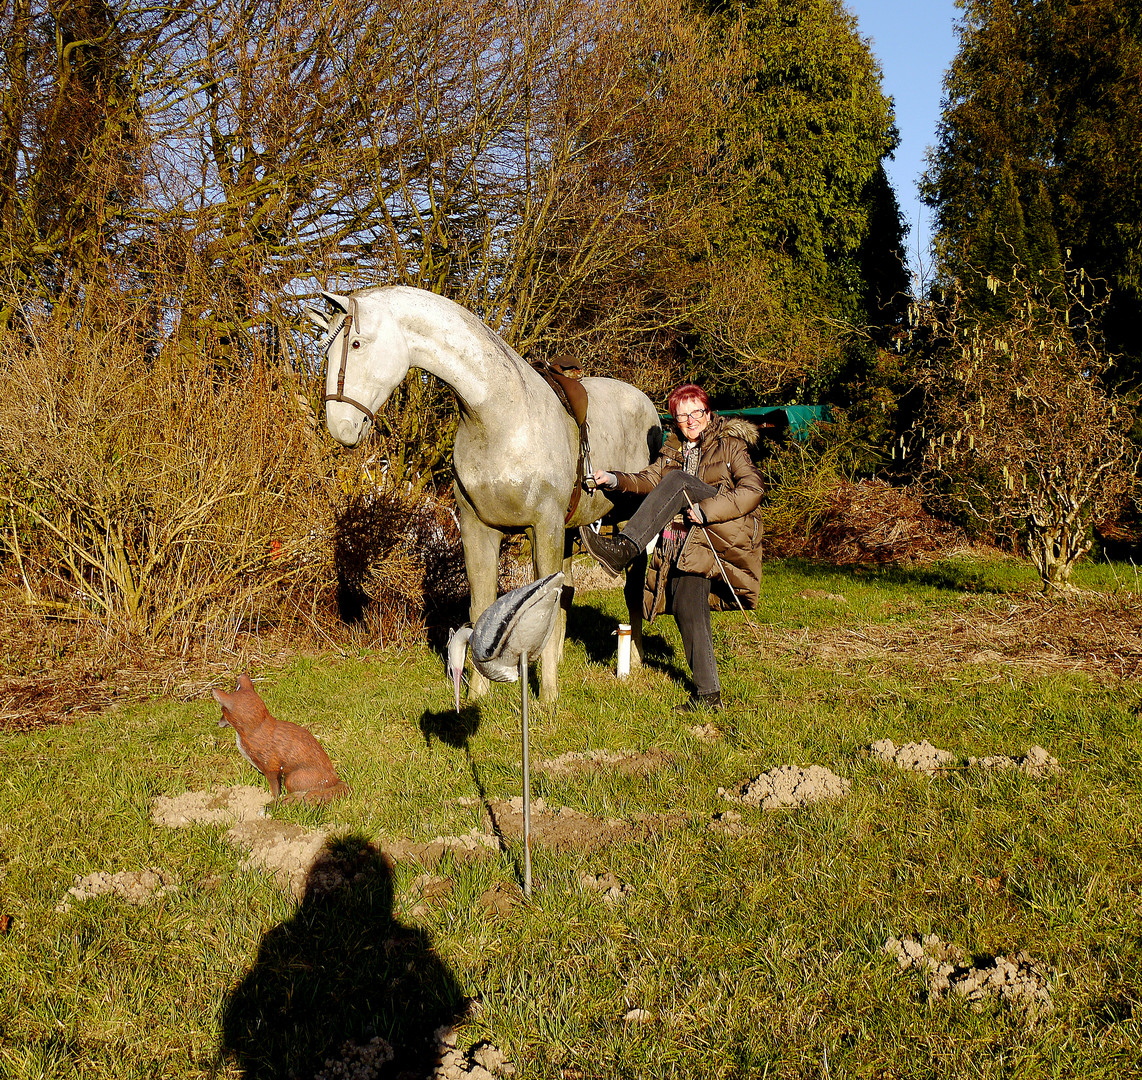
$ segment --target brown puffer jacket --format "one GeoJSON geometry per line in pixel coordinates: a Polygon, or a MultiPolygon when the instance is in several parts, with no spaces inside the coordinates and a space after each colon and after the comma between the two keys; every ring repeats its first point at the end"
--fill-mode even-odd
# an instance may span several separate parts
{"type": "MultiPolygon", "coordinates": [[[[742,607],[748,610],[756,607],[760,585],[763,531],[760,508],[764,490],[762,481],[747,448],[757,442],[760,433],[755,425],[739,418],[724,418],[714,414],[699,439],[698,478],[719,489],[717,494],[696,504],[706,517],[706,528],[691,527],[677,559],[678,570],[711,578],[710,606],[715,610],[737,610],[737,605],[711,550],[711,540],[742,607]]],[[[676,431],[669,436],[655,461],[639,473],[616,473],[619,490],[638,494],[648,494],[670,470],[683,468],[682,443],[676,431]]],[[[657,550],[650,561],[644,592],[644,619],[651,620],[665,609],[665,579],[670,567],[665,565],[657,550]]]]}

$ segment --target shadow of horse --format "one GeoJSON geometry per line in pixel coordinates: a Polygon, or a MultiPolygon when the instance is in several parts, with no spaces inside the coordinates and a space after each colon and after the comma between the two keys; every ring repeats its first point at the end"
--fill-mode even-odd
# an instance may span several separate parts
{"type": "Polygon", "coordinates": [[[292,918],[265,933],[252,966],[224,1002],[219,1060],[238,1064],[247,1080],[264,1080],[314,1075],[328,1058],[341,1059],[344,1046],[366,1047],[377,1036],[389,1043],[394,1051],[392,1075],[428,1076],[438,1063],[440,1052],[432,1033],[442,1025],[454,1025],[467,1013],[468,1000],[447,965],[436,955],[424,930],[401,924],[393,915],[393,880],[390,862],[372,843],[357,835],[329,841],[307,875],[304,898],[292,918]]]}
{"type": "MultiPolygon", "coordinates": [[[[588,601],[581,601],[572,608],[568,617],[568,636],[582,643],[588,661],[613,667],[617,648],[615,619],[588,601]]],[[[669,642],[658,633],[643,633],[643,665],[661,672],[678,683],[689,684],[690,674],[684,663],[678,664],[675,650],[669,642]]]]}

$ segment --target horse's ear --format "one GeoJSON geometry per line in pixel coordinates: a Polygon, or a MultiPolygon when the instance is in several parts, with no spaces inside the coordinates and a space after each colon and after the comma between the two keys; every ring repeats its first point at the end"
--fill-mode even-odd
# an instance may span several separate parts
{"type": "Polygon", "coordinates": [[[329,328],[328,320],[324,314],[311,307],[304,308],[304,315],[320,329],[326,332],[329,328]]]}
{"type": "Polygon", "coordinates": [[[346,296],[327,292],[323,290],[321,294],[327,302],[344,314],[348,314],[350,305],[350,299],[346,296]]]}

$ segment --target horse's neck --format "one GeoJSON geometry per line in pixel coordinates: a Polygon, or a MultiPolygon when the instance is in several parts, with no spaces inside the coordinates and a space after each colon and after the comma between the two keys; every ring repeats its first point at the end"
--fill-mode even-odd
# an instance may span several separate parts
{"type": "Polygon", "coordinates": [[[460,401],[462,410],[475,417],[501,412],[516,393],[506,391],[512,382],[519,386],[519,368],[526,368],[522,361],[514,362],[506,346],[473,317],[466,317],[462,309],[438,305],[431,310],[415,309],[397,318],[408,345],[411,364],[438,377],[453,389],[460,401]]]}

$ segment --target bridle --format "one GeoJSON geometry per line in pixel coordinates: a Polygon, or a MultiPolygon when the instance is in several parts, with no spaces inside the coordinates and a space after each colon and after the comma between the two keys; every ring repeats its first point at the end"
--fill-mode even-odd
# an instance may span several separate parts
{"type": "MultiPolygon", "coordinates": [[[[336,328],[330,336],[327,351],[339,330],[344,332],[335,393],[326,393],[324,399],[326,403],[333,401],[349,404],[364,414],[370,422],[375,424],[374,411],[353,398],[344,394],[344,387],[351,333],[355,324],[360,330],[360,320],[357,299],[349,297],[349,307],[340,326],[336,328]]],[[[359,347],[359,341],[354,344],[354,348],[359,347]]]]}

